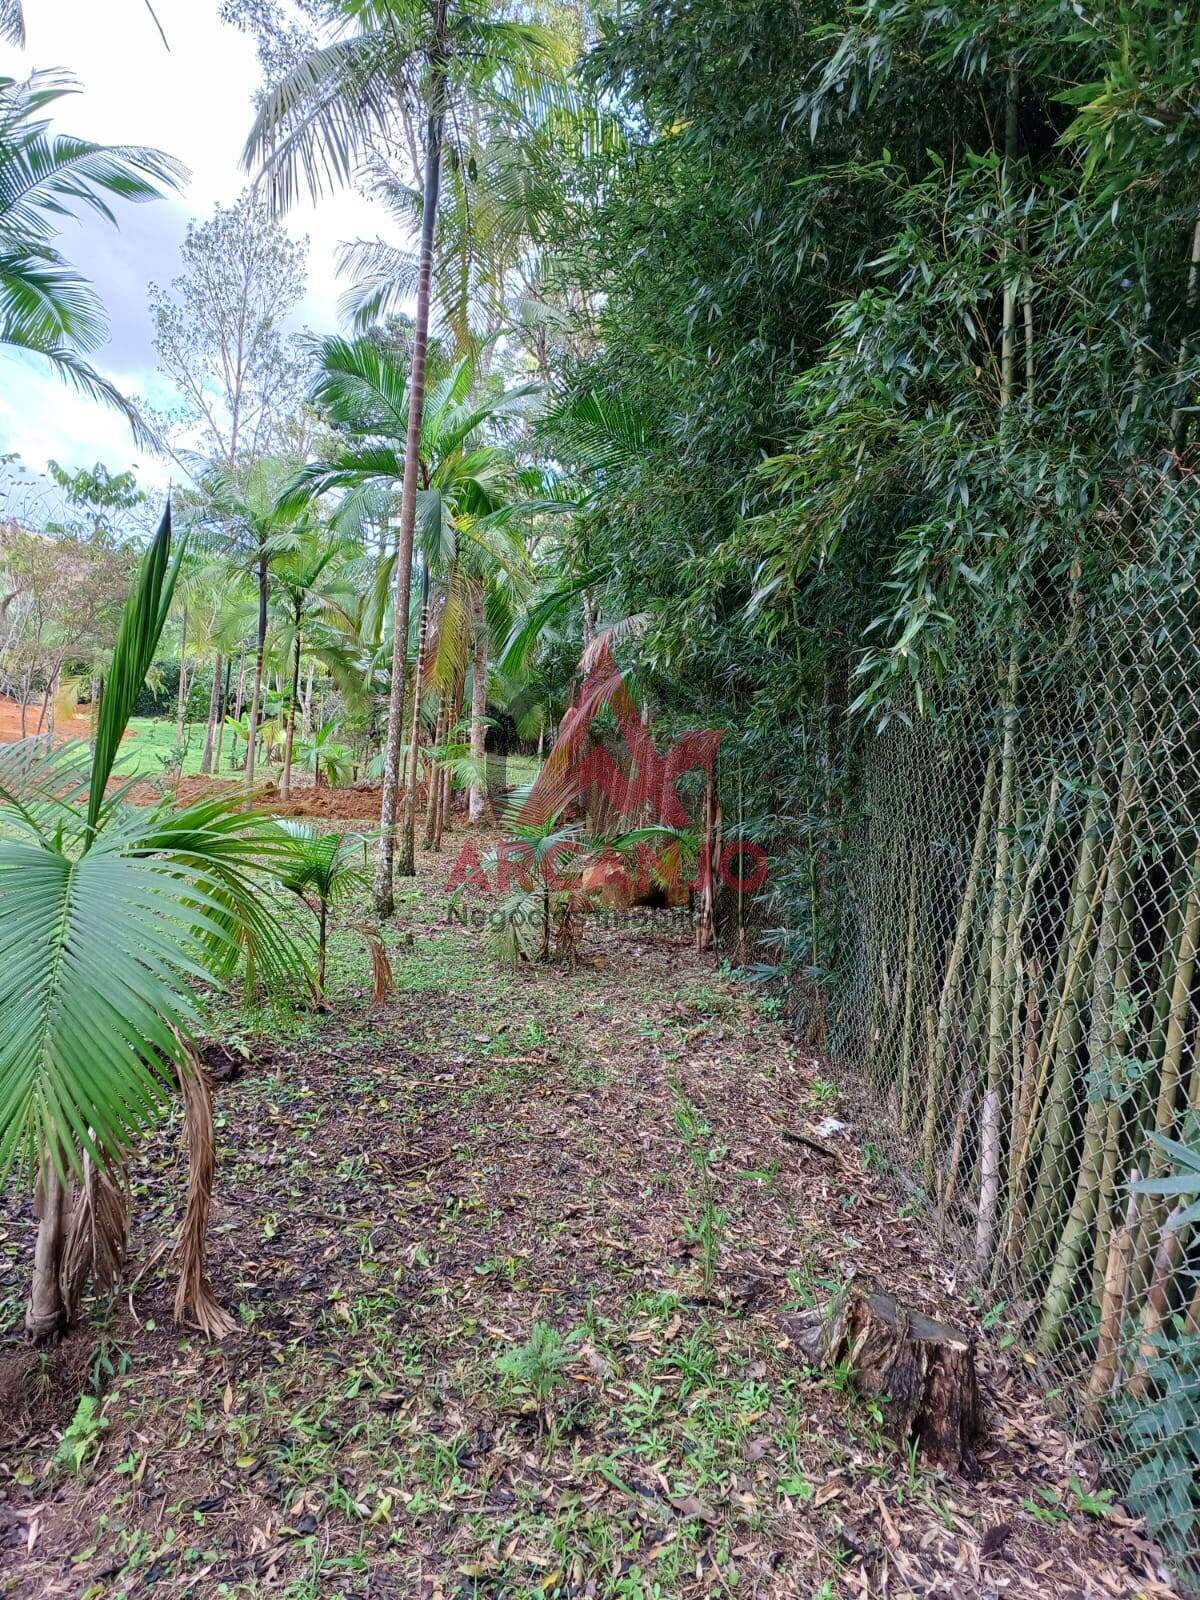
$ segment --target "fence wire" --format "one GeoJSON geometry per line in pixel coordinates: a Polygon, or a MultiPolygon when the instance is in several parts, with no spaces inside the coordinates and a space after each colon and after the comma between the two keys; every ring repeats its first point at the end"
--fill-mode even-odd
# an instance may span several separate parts
{"type": "Polygon", "coordinates": [[[1127,1502],[1194,1581],[1200,1574],[1200,523],[1190,493],[1160,480],[1115,500],[1084,559],[1066,562],[986,640],[959,652],[968,662],[919,714],[861,740],[849,788],[837,969],[830,983],[829,1048],[836,1067],[885,1111],[871,1139],[919,1183],[957,1261],[987,1289],[1096,1439],[1127,1502]]]}

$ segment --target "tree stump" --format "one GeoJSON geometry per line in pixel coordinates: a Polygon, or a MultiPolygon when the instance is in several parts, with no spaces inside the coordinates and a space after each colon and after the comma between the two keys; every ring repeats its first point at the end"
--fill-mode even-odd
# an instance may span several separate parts
{"type": "Polygon", "coordinates": [[[849,1294],[814,1318],[787,1318],[784,1325],[789,1338],[815,1366],[846,1365],[860,1394],[883,1401],[888,1429],[901,1446],[916,1438],[920,1451],[933,1463],[948,1470],[977,1471],[973,1448],[984,1433],[984,1415],[976,1371],[974,1337],[901,1306],[893,1296],[849,1294]]]}

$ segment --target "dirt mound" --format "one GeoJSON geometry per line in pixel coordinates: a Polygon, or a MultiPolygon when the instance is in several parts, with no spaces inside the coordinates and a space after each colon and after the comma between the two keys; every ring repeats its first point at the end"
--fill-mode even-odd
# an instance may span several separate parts
{"type": "MultiPolygon", "coordinates": [[[[278,786],[273,779],[254,786],[253,795],[254,803],[281,816],[355,820],[378,819],[381,806],[381,788],[376,785],[357,785],[340,788],[294,787],[287,802],[280,800],[278,786]]],[[[176,798],[181,805],[192,804],[210,796],[240,794],[245,791],[240,780],[216,779],[200,776],[191,776],[183,779],[175,788],[176,798]]],[[[136,804],[151,804],[171,787],[164,781],[137,784],[129,796],[136,804]]]]}

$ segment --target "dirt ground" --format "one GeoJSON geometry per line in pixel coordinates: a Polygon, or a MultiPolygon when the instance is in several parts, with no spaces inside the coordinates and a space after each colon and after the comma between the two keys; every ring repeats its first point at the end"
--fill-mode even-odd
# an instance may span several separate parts
{"type": "MultiPolygon", "coordinates": [[[[255,786],[255,802],[277,815],[349,821],[369,820],[377,824],[381,806],[381,788],[377,785],[356,785],[342,788],[314,787],[306,777],[294,783],[287,803],[280,800],[277,782],[272,777],[255,786]]],[[[179,803],[190,804],[209,795],[241,792],[243,786],[239,780],[223,780],[197,776],[183,778],[176,790],[179,803]]],[[[163,792],[163,783],[137,785],[131,796],[135,802],[148,803],[163,792]]]]}
{"type": "MultiPolygon", "coordinates": [[[[0,744],[15,742],[22,738],[20,707],[17,702],[0,694],[0,744]]],[[[55,738],[58,743],[75,738],[89,738],[91,733],[90,717],[86,714],[70,717],[56,717],[55,738]]],[[[38,701],[27,709],[27,728],[29,736],[36,733],[40,706],[38,701]]]]}
{"type": "Polygon", "coordinates": [[[0,1364],[0,1592],[12,1597],[283,1596],[290,1600],[472,1600],[917,1597],[957,1600],[1166,1596],[1156,1551],[1107,1493],[992,1319],[982,1317],[943,1260],[930,1221],[889,1177],[864,1124],[808,1144],[820,1119],[843,1110],[817,1059],[789,1039],[770,999],[723,980],[678,920],[588,930],[577,971],[507,970],[488,951],[488,932],[449,921],[442,886],[461,835],[406,894],[388,939],[398,990],[373,1013],[362,945],[348,930],[336,940],[334,1014],[272,1020],[227,1011],[207,1055],[217,1072],[220,1156],[211,1277],[239,1329],[214,1345],[172,1324],[170,1243],[181,1212],[183,1173],[171,1128],[137,1154],[131,1281],[55,1351],[29,1351],[18,1332],[33,1233],[28,1206],[6,1213],[0,1238],[4,1333],[0,1364]],[[787,1337],[787,1317],[852,1283],[881,1287],[976,1334],[989,1430],[974,1476],[937,1474],[886,1438],[886,1416],[856,1397],[844,1374],[810,1370],[787,1337]],[[716,1277],[703,1284],[704,1219],[679,1116],[712,1157],[716,1277]]]}
{"type": "MultiPolygon", "coordinates": [[[[279,801],[277,779],[269,778],[256,788],[256,796],[277,815],[360,821],[379,819],[381,795],[380,786],[364,784],[337,789],[313,787],[308,774],[297,774],[288,803],[279,801]]],[[[192,776],[184,778],[178,786],[178,798],[185,804],[208,795],[241,790],[241,781],[192,776]]],[[[19,704],[0,695],[0,744],[15,742],[22,737],[19,704]]],[[[58,715],[54,733],[56,743],[91,738],[91,722],[87,713],[68,718],[58,715]]],[[[166,777],[138,783],[129,793],[135,803],[148,804],[158,799],[170,785],[166,777]]],[[[39,707],[35,704],[27,713],[28,734],[35,734],[39,707]]],[[[124,738],[136,738],[136,730],[129,730],[124,738]]],[[[114,788],[123,780],[114,779],[114,788]]]]}

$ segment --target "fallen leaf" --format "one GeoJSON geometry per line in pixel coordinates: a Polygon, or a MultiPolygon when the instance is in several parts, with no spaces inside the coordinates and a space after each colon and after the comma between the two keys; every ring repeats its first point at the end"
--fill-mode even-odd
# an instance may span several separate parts
{"type": "Polygon", "coordinates": [[[718,1520],[714,1511],[696,1496],[669,1497],[669,1504],[681,1515],[687,1518],[698,1518],[708,1524],[715,1524],[718,1520]]]}
{"type": "Polygon", "coordinates": [[[987,1560],[1000,1552],[1013,1531],[1013,1524],[1001,1522],[986,1529],[983,1535],[980,1547],[980,1560],[987,1560]]]}

